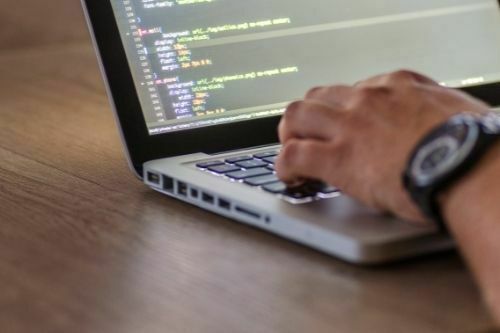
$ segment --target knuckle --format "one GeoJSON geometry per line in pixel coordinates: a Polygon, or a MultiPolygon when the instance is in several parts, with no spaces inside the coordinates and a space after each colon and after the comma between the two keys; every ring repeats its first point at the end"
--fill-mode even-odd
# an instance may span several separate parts
{"type": "Polygon", "coordinates": [[[290,104],[283,115],[281,124],[284,126],[288,125],[296,121],[301,111],[301,106],[302,102],[298,101],[297,101],[290,104]]]}
{"type": "Polygon", "coordinates": [[[289,165],[293,164],[293,163],[299,154],[300,147],[299,146],[299,142],[296,140],[290,140],[289,142],[284,145],[280,153],[280,159],[283,165],[289,165]]]}
{"type": "Polygon", "coordinates": [[[389,80],[396,83],[401,82],[413,82],[415,79],[415,73],[412,71],[404,69],[402,69],[389,74],[389,80]]]}
{"type": "Polygon", "coordinates": [[[361,105],[367,104],[371,104],[378,101],[383,100],[387,98],[391,95],[392,91],[389,87],[378,86],[380,87],[360,87],[357,89],[356,100],[356,105],[363,104],[361,105]]]}
{"type": "Polygon", "coordinates": [[[360,89],[359,90],[357,95],[358,99],[356,99],[360,102],[370,102],[375,96],[375,91],[373,88],[365,87],[360,89]]]}
{"type": "Polygon", "coordinates": [[[328,88],[327,89],[328,94],[339,95],[348,95],[353,90],[353,86],[341,85],[335,85],[328,88]]]}
{"type": "Polygon", "coordinates": [[[311,142],[306,141],[301,144],[299,158],[303,158],[307,160],[311,160],[316,159],[317,155],[317,151],[316,146],[313,142],[311,142]]]}
{"type": "Polygon", "coordinates": [[[306,99],[313,99],[319,97],[317,96],[322,96],[325,92],[326,88],[322,86],[316,86],[309,90],[308,91],[305,96],[306,99]]]}

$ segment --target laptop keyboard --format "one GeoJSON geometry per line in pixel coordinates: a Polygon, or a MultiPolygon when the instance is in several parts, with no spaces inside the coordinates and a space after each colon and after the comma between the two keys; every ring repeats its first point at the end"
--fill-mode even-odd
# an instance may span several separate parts
{"type": "Polygon", "coordinates": [[[296,203],[302,203],[320,199],[330,198],[339,195],[338,189],[324,183],[316,181],[311,181],[297,187],[291,188],[279,180],[274,169],[274,165],[279,153],[278,149],[251,155],[244,155],[228,158],[224,160],[213,160],[196,164],[197,168],[204,172],[210,173],[233,182],[238,182],[245,186],[249,186],[262,189],[267,192],[278,196],[289,202],[296,203]]]}

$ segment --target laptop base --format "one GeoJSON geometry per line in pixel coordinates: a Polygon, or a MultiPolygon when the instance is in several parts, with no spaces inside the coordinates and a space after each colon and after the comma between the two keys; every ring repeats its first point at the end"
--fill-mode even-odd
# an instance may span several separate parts
{"type": "Polygon", "coordinates": [[[434,226],[416,226],[393,217],[381,215],[346,196],[342,195],[332,198],[295,205],[285,201],[276,196],[261,190],[199,171],[195,164],[212,159],[224,159],[247,153],[258,153],[263,148],[217,155],[195,154],[152,161],[144,164],[144,180],[147,185],[159,192],[242,223],[265,230],[272,233],[315,249],[351,263],[367,265],[380,264],[452,248],[454,243],[450,238],[438,233],[434,226]]]}

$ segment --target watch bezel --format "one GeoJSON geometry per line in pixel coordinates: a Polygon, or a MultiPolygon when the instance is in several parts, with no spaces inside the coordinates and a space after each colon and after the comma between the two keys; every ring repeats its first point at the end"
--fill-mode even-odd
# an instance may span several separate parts
{"type": "Polygon", "coordinates": [[[450,120],[427,135],[416,151],[411,160],[410,171],[410,176],[413,180],[414,184],[420,187],[426,187],[438,181],[460,166],[467,158],[476,145],[480,135],[480,127],[476,119],[469,115],[460,114],[451,118],[450,120]],[[438,146],[443,140],[449,140],[456,143],[455,151],[441,163],[436,166],[432,172],[422,170],[422,163],[438,146]],[[467,127],[467,135],[463,143],[459,143],[453,136],[447,133],[451,128],[460,125],[467,127]]]}

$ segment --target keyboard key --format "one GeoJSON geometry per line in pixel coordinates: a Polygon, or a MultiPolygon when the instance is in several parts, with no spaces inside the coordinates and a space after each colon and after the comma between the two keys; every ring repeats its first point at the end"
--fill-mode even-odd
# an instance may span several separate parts
{"type": "Polygon", "coordinates": [[[275,171],[275,166],[271,164],[266,167],[266,168],[272,171],[275,171]]]}
{"type": "Polygon", "coordinates": [[[267,191],[274,194],[281,194],[285,196],[296,200],[300,200],[304,199],[313,198],[316,196],[316,192],[312,191],[304,185],[292,188],[290,188],[284,183],[279,181],[279,182],[274,183],[263,186],[262,188],[267,191]]]}
{"type": "Polygon", "coordinates": [[[248,178],[245,181],[245,183],[252,186],[260,186],[271,183],[278,182],[279,180],[275,174],[270,174],[270,175],[248,178]]]}
{"type": "Polygon", "coordinates": [[[265,191],[275,194],[280,194],[286,191],[287,189],[287,185],[284,183],[279,181],[277,182],[266,185],[262,187],[265,191]]]}
{"type": "Polygon", "coordinates": [[[265,162],[257,159],[253,159],[253,160],[244,161],[236,163],[237,166],[243,168],[247,169],[256,168],[266,167],[269,164],[265,162]]]}
{"type": "Polygon", "coordinates": [[[214,172],[219,174],[223,174],[231,172],[239,171],[242,169],[236,166],[227,164],[222,164],[224,165],[219,165],[211,167],[208,168],[209,171],[214,172]]]}
{"type": "Polygon", "coordinates": [[[316,197],[317,196],[317,192],[315,188],[311,187],[309,183],[304,184],[293,188],[289,187],[284,191],[285,192],[280,193],[286,197],[296,200],[312,199],[316,197]]]}
{"type": "Polygon", "coordinates": [[[272,151],[271,151],[260,153],[254,155],[255,158],[261,159],[278,155],[280,151],[274,150],[272,151]]]}
{"type": "Polygon", "coordinates": [[[200,168],[205,169],[213,166],[222,165],[225,163],[222,161],[216,160],[218,161],[214,161],[204,162],[196,164],[197,167],[200,168]]]}
{"type": "Polygon", "coordinates": [[[272,173],[271,171],[265,168],[253,168],[251,169],[233,172],[226,174],[227,177],[237,180],[242,180],[248,178],[267,175],[272,173]]]}
{"type": "Polygon", "coordinates": [[[226,162],[232,164],[243,161],[252,160],[253,158],[253,157],[249,155],[244,155],[246,156],[240,156],[229,158],[225,160],[226,162]]]}
{"type": "Polygon", "coordinates": [[[332,186],[325,184],[324,185],[318,192],[322,193],[323,194],[330,194],[339,192],[340,191],[336,188],[332,186]]]}
{"type": "Polygon", "coordinates": [[[311,191],[306,188],[287,188],[282,194],[290,198],[299,200],[302,199],[313,198],[315,197],[317,192],[311,191]]]}
{"type": "Polygon", "coordinates": [[[263,159],[263,161],[268,163],[271,164],[275,164],[276,160],[277,160],[278,156],[274,156],[272,157],[268,157],[263,159]]]}
{"type": "Polygon", "coordinates": [[[323,194],[330,194],[338,192],[338,189],[323,182],[317,181],[310,181],[312,182],[308,182],[303,185],[307,190],[311,192],[315,192],[323,194]]]}

